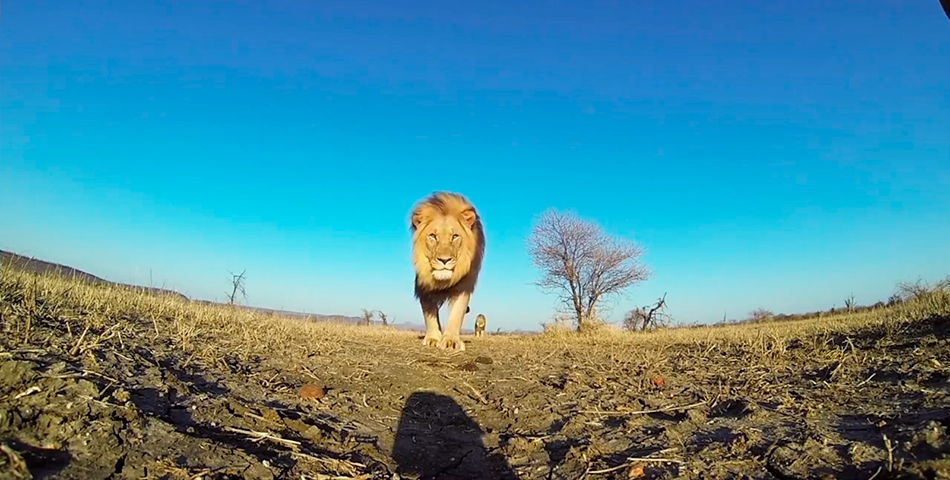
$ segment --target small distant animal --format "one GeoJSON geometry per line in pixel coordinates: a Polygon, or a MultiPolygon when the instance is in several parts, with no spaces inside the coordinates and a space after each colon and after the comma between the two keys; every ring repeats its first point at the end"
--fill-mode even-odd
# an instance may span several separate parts
{"type": "Polygon", "coordinates": [[[486,317],[482,314],[478,314],[475,320],[475,336],[481,336],[485,335],[486,321],[486,317]]]}

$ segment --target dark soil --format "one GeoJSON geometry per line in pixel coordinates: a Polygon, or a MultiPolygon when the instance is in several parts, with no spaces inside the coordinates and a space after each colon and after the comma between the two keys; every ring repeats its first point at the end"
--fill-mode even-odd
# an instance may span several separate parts
{"type": "Polygon", "coordinates": [[[632,352],[629,359],[567,346],[536,358],[521,354],[499,339],[471,339],[464,354],[449,356],[405,335],[382,346],[356,341],[337,351],[268,356],[259,353],[242,360],[227,355],[203,362],[149,333],[153,323],[142,320],[141,335],[109,338],[78,349],[77,332],[51,320],[33,322],[28,343],[5,332],[0,347],[0,479],[327,479],[332,478],[521,479],[945,479],[950,478],[950,321],[935,317],[895,332],[866,330],[829,338],[820,355],[807,338],[788,342],[780,360],[762,361],[752,346],[673,343],[662,350],[663,362],[632,352]]]}

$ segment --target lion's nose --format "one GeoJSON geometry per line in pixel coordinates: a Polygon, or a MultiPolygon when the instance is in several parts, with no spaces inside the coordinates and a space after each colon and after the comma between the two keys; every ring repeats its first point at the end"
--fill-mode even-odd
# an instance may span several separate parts
{"type": "Polygon", "coordinates": [[[439,257],[438,259],[442,264],[446,265],[451,261],[451,257],[439,257]]]}

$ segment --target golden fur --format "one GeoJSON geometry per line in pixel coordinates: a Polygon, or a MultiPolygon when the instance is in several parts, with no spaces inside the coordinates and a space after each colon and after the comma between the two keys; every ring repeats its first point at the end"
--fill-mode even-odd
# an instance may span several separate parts
{"type": "Polygon", "coordinates": [[[475,325],[474,332],[475,336],[481,336],[485,334],[486,322],[487,324],[486,317],[482,314],[477,314],[475,321],[475,325]]]}
{"type": "Polygon", "coordinates": [[[415,205],[410,215],[410,229],[412,233],[412,261],[415,271],[415,297],[419,299],[426,325],[426,335],[422,343],[444,349],[465,350],[464,344],[460,338],[461,325],[480,272],[485,248],[485,238],[481,221],[473,205],[462,195],[449,192],[435,192],[415,205]],[[448,326],[442,333],[437,311],[447,299],[450,307],[448,326]]]}

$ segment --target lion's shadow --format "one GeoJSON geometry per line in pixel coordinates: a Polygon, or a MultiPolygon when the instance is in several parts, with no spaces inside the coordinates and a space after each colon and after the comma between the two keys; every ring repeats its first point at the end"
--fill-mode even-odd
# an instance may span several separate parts
{"type": "Polygon", "coordinates": [[[517,476],[502,455],[489,452],[482,440],[483,431],[452,398],[432,392],[414,392],[405,402],[396,432],[392,456],[397,465],[397,473],[404,478],[417,478],[421,480],[454,479],[517,479],[517,476]]]}

